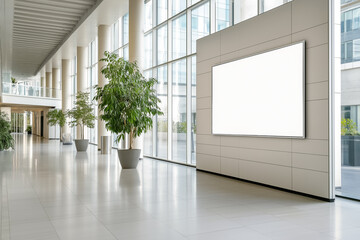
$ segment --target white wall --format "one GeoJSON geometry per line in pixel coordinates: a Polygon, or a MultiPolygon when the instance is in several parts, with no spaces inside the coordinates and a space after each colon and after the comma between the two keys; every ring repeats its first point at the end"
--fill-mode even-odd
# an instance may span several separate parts
{"type": "Polygon", "coordinates": [[[253,181],[329,199],[331,198],[329,165],[330,161],[329,152],[329,0],[295,0],[286,4],[253,18],[199,40],[197,44],[197,168],[203,170],[253,181]],[[229,136],[215,136],[211,134],[211,70],[212,66],[285,45],[297,42],[302,40],[306,40],[306,139],[289,139],[229,136]]]}

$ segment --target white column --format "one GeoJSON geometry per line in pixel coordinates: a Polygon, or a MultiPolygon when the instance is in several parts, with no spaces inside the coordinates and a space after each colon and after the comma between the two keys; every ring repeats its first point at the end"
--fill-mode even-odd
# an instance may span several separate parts
{"type": "Polygon", "coordinates": [[[50,97],[52,96],[51,92],[52,93],[51,91],[52,85],[52,72],[46,72],[46,97],[50,97]]]}
{"type": "MultiPolygon", "coordinates": [[[[104,52],[106,51],[110,51],[110,27],[106,25],[99,25],[98,28],[98,59],[100,59],[104,57],[104,52]]],[[[110,132],[106,130],[105,126],[105,122],[100,119],[100,117],[99,116],[98,121],[98,147],[99,151],[101,148],[101,136],[110,136],[111,134],[110,132]]],[[[102,67],[106,64],[100,61],[98,63],[98,86],[103,87],[109,81],[102,75],[101,71],[102,67]]],[[[99,110],[98,115],[100,116],[101,113],[99,110]]]]}
{"type": "MultiPolygon", "coordinates": [[[[144,16],[144,0],[133,0],[129,2],[129,58],[130,62],[136,61],[141,71],[143,69],[144,49],[144,32],[143,28],[144,22],[143,18],[144,16]]],[[[134,140],[134,148],[141,149],[141,153],[140,158],[143,158],[144,140],[144,134],[134,140]]]]}
{"type": "Polygon", "coordinates": [[[55,98],[59,98],[60,80],[60,69],[58,68],[52,68],[52,97],[55,98]]]}
{"type": "Polygon", "coordinates": [[[40,95],[43,97],[47,96],[46,95],[45,91],[46,85],[46,80],[44,76],[41,76],[41,81],[40,85],[41,83],[40,87],[41,85],[40,95]]]}
{"type": "Polygon", "coordinates": [[[43,110],[43,115],[44,113],[43,118],[44,119],[43,126],[43,137],[47,139],[49,139],[49,128],[47,115],[49,110],[48,109],[44,109],[46,110],[43,110]]]}
{"type": "MultiPolygon", "coordinates": [[[[88,69],[87,71],[88,55],[88,51],[87,47],[77,47],[77,91],[82,91],[82,92],[86,91],[87,85],[86,87],[87,79],[87,75],[88,69]]],[[[81,136],[81,131],[82,131],[80,126],[77,126],[77,136],[81,136]]],[[[86,130],[84,134],[84,135],[86,139],[86,130]]]]}
{"type": "Polygon", "coordinates": [[[26,131],[27,125],[27,115],[28,117],[27,111],[24,111],[23,116],[23,133],[27,132],[26,131]]]}
{"type": "MultiPolygon", "coordinates": [[[[71,109],[71,87],[70,74],[71,69],[70,64],[70,60],[64,59],[62,61],[62,111],[65,113],[67,110],[71,109]]],[[[71,132],[70,128],[66,123],[62,130],[62,133],[69,133],[71,132]]]]}

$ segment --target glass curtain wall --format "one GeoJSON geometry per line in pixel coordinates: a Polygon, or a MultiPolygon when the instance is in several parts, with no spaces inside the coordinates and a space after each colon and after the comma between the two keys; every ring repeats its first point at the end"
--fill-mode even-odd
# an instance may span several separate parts
{"type": "Polygon", "coordinates": [[[24,113],[11,113],[11,132],[14,133],[24,133],[24,113]]]}
{"type": "Polygon", "coordinates": [[[144,155],[191,165],[196,165],[196,40],[203,37],[231,26],[233,22],[237,23],[288,2],[290,0],[237,0],[233,1],[229,0],[146,0],[145,5],[145,43],[144,74],[148,77],[155,77],[158,81],[156,89],[161,102],[160,106],[165,115],[155,117],[152,130],[145,134],[145,142],[144,155]]]}
{"type": "MultiPolygon", "coordinates": [[[[71,61],[71,73],[70,77],[71,81],[71,108],[75,107],[74,106],[74,103],[76,99],[77,87],[76,88],[77,84],[77,60],[76,55],[71,61]]],[[[76,127],[72,127],[71,130],[72,135],[75,140],[77,138],[76,133],[76,127]]]]}
{"type": "Polygon", "coordinates": [[[360,84],[359,78],[360,72],[360,4],[358,1],[341,1],[341,75],[341,163],[341,184],[336,187],[336,195],[343,196],[360,200],[360,190],[359,186],[360,176],[360,146],[360,84]]]}
{"type": "MultiPolygon", "coordinates": [[[[97,38],[91,42],[88,47],[88,81],[87,86],[89,87],[90,95],[90,99],[93,99],[95,93],[94,86],[98,84],[98,64],[97,66],[98,60],[97,38]]],[[[96,120],[95,123],[95,127],[91,129],[87,129],[89,140],[89,142],[93,144],[97,144],[97,128],[98,124],[96,120]]],[[[98,110],[96,104],[94,104],[94,113],[97,118],[98,115],[98,110]]]]}

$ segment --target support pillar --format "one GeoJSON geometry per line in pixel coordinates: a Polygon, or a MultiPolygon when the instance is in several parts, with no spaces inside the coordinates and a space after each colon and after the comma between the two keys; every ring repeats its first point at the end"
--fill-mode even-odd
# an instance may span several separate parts
{"type": "Polygon", "coordinates": [[[46,87],[45,85],[46,89],[45,87],[46,93],[46,97],[52,97],[52,91],[51,93],[52,85],[52,72],[46,72],[46,87]]]}
{"type": "MultiPolygon", "coordinates": [[[[132,62],[136,61],[141,71],[143,70],[144,48],[144,29],[143,31],[144,22],[143,18],[144,14],[144,0],[133,0],[129,2],[129,61],[132,62]]],[[[134,140],[134,148],[141,149],[140,158],[143,158],[144,140],[144,134],[134,140]]]]}
{"type": "Polygon", "coordinates": [[[40,84],[41,88],[40,93],[41,97],[45,97],[46,95],[46,81],[45,76],[42,75],[41,78],[41,83],[40,81],[41,86],[40,84]]]}
{"type": "MultiPolygon", "coordinates": [[[[98,28],[98,59],[101,59],[105,57],[104,54],[105,51],[110,51],[110,27],[106,25],[99,25],[98,28]]],[[[111,136],[110,132],[106,130],[105,126],[105,122],[98,117],[98,148],[100,151],[101,147],[101,136],[111,136]]],[[[98,63],[98,86],[102,87],[109,82],[108,81],[103,75],[102,76],[101,70],[105,63],[104,63],[100,61],[98,63]]],[[[98,116],[100,116],[102,112],[98,111],[98,116]]]]}
{"type": "MultiPolygon", "coordinates": [[[[71,80],[70,82],[71,69],[70,60],[64,59],[62,61],[62,110],[65,114],[66,111],[71,109],[71,80]]],[[[66,123],[62,130],[62,133],[71,133],[70,127],[69,127],[66,123]]]]}
{"type": "Polygon", "coordinates": [[[52,68],[52,97],[55,98],[60,98],[60,92],[59,94],[60,86],[60,69],[58,68],[52,68]]]}
{"type": "MultiPolygon", "coordinates": [[[[88,68],[87,70],[88,55],[88,51],[87,47],[77,47],[77,90],[78,92],[81,91],[83,92],[87,90],[86,88],[88,87],[86,85],[87,81],[87,76],[88,68]]],[[[77,136],[81,136],[81,131],[82,131],[80,126],[77,126],[77,136]]],[[[87,135],[85,130],[84,136],[87,138],[87,135]]]]}

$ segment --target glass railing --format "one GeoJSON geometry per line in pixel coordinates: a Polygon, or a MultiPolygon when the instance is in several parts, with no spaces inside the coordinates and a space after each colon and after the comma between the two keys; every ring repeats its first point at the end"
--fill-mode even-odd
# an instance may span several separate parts
{"type": "Polygon", "coordinates": [[[26,85],[22,84],[19,84],[15,83],[15,84],[7,82],[3,82],[2,85],[2,92],[3,94],[7,94],[21,96],[39,97],[54,98],[61,98],[61,91],[60,89],[48,88],[33,86],[26,85]]]}

